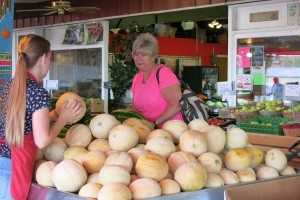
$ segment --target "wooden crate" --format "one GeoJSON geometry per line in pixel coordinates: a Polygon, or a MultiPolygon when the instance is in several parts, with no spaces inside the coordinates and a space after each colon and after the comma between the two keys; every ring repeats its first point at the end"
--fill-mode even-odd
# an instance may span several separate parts
{"type": "MultiPolygon", "coordinates": [[[[248,139],[249,143],[253,145],[253,146],[263,150],[266,151],[273,148],[277,148],[283,151],[286,155],[290,155],[289,149],[293,144],[300,140],[300,138],[298,137],[280,136],[276,135],[260,134],[252,133],[248,133],[248,139]]],[[[295,158],[287,163],[291,166],[295,168],[300,169],[300,160],[299,158],[295,158]]],[[[296,148],[300,148],[299,146],[296,148]]]]}

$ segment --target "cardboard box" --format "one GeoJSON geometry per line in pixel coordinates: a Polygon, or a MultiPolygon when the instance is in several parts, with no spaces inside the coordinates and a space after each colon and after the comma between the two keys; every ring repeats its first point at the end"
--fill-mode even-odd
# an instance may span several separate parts
{"type": "Polygon", "coordinates": [[[90,100],[90,109],[91,113],[95,113],[104,112],[104,101],[99,99],[94,99],[90,100]]]}
{"type": "Polygon", "coordinates": [[[225,191],[225,199],[228,200],[282,200],[286,199],[287,200],[295,200],[300,199],[300,192],[299,188],[300,182],[300,175],[295,176],[278,178],[277,179],[267,180],[256,182],[252,184],[247,184],[239,186],[228,188],[225,191]]]}

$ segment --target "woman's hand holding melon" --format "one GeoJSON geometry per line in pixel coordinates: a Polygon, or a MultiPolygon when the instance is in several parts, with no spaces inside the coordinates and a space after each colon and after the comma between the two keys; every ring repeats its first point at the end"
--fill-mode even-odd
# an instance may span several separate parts
{"type": "Polygon", "coordinates": [[[71,101],[73,102],[69,102],[69,100],[65,100],[63,103],[63,106],[60,107],[60,112],[59,118],[62,118],[65,122],[66,120],[67,124],[72,124],[68,122],[70,122],[74,121],[74,119],[78,118],[78,116],[81,112],[83,108],[82,109],[82,104],[77,100],[75,99],[71,101]]]}

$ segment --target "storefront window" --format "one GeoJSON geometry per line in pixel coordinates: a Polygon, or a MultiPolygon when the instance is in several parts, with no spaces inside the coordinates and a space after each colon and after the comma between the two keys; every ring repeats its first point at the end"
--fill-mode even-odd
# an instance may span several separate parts
{"type": "Polygon", "coordinates": [[[90,98],[101,98],[101,81],[102,74],[101,70],[102,56],[101,49],[95,48],[97,49],[85,49],[63,50],[59,50],[53,51],[53,67],[50,68],[50,80],[58,80],[58,90],[53,91],[53,95],[59,95],[69,91],[74,92],[83,97],[90,98]]]}
{"type": "Polygon", "coordinates": [[[237,77],[236,75],[237,104],[240,106],[252,104],[252,103],[267,100],[280,99],[284,100],[284,96],[282,86],[288,84],[300,84],[300,36],[282,36],[280,37],[250,38],[238,39],[237,44],[237,77]],[[276,88],[274,87],[277,82],[279,83],[276,88]]]}

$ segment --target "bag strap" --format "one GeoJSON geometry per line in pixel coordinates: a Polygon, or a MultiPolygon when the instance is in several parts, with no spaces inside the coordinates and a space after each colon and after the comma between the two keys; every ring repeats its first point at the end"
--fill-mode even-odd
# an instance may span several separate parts
{"type": "Polygon", "coordinates": [[[159,80],[159,72],[162,67],[161,65],[157,70],[156,74],[156,78],[159,86],[160,81],[159,80]]]}

